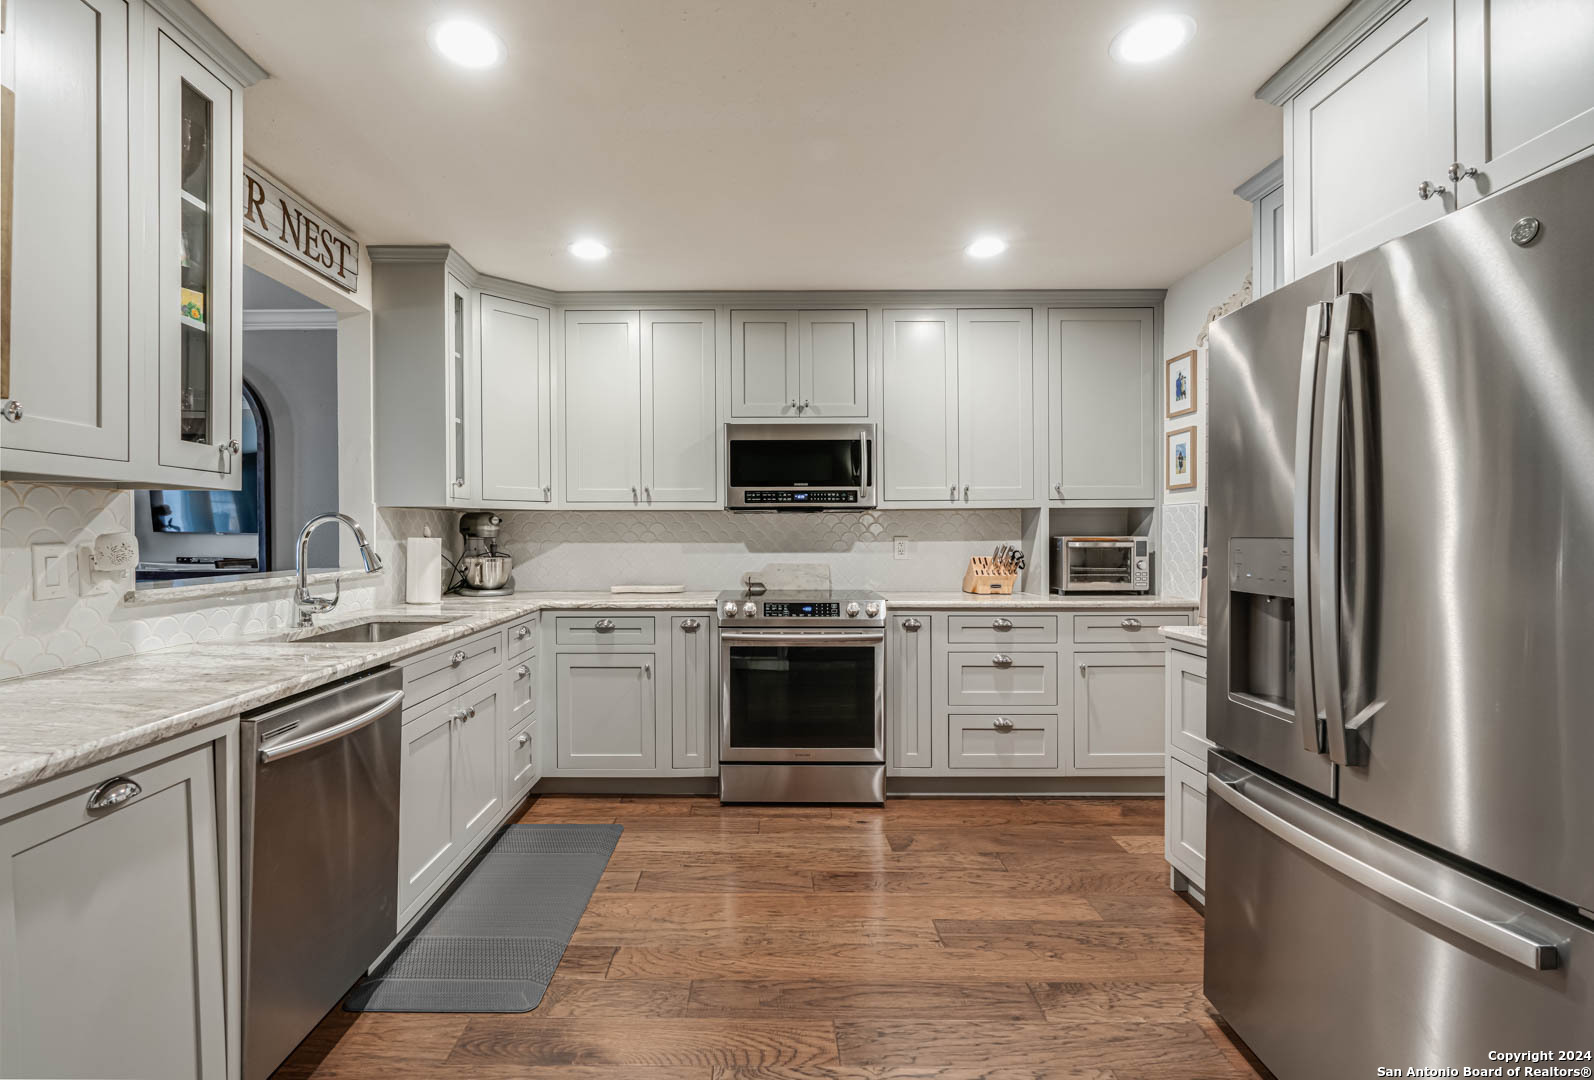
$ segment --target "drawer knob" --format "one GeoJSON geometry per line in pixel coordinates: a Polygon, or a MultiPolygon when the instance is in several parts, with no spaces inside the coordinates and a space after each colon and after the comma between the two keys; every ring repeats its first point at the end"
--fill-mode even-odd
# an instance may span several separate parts
{"type": "Polygon", "coordinates": [[[523,640],[530,635],[531,629],[529,625],[522,625],[516,628],[515,637],[519,640],[523,640]]]}
{"type": "Polygon", "coordinates": [[[997,618],[992,621],[992,630],[999,632],[1008,632],[1013,628],[1013,624],[1011,620],[1006,618],[997,618]]]}
{"type": "Polygon", "coordinates": [[[465,710],[457,710],[452,715],[453,720],[458,723],[462,723],[468,719],[465,710]]]}
{"type": "Polygon", "coordinates": [[[466,661],[467,655],[463,649],[453,651],[450,660],[451,666],[457,667],[466,661]]]}
{"type": "Polygon", "coordinates": [[[528,664],[520,664],[515,670],[515,675],[517,680],[527,678],[531,672],[528,664]]]}
{"type": "Polygon", "coordinates": [[[518,737],[516,741],[517,747],[523,748],[528,745],[530,741],[530,737],[529,733],[522,732],[518,737]]]}
{"type": "Polygon", "coordinates": [[[126,777],[115,777],[103,783],[90,795],[87,805],[88,811],[102,811],[112,809],[140,795],[143,788],[135,781],[126,777]]]}
{"type": "Polygon", "coordinates": [[[1013,731],[1014,723],[1011,719],[1004,717],[998,717],[993,720],[993,727],[996,731],[1005,733],[1013,731]]]}
{"type": "Polygon", "coordinates": [[[908,618],[902,622],[903,629],[908,632],[918,632],[922,627],[922,622],[916,618],[908,618]]]}
{"type": "Polygon", "coordinates": [[[701,625],[700,620],[693,618],[689,618],[682,621],[681,628],[685,633],[695,633],[700,629],[701,625]]]}
{"type": "Polygon", "coordinates": [[[997,654],[992,657],[992,665],[999,667],[1010,667],[1014,662],[1012,656],[1005,654],[997,654]]]}
{"type": "Polygon", "coordinates": [[[1126,617],[1121,621],[1120,626],[1123,630],[1130,632],[1139,632],[1142,628],[1142,623],[1138,618],[1132,617],[1126,617]]]}
{"type": "Polygon", "coordinates": [[[594,630],[599,633],[606,633],[614,631],[616,627],[615,622],[611,619],[603,618],[597,620],[594,624],[594,630]]]}
{"type": "Polygon", "coordinates": [[[650,663],[644,663],[641,670],[646,678],[652,678],[652,668],[650,663]]]}

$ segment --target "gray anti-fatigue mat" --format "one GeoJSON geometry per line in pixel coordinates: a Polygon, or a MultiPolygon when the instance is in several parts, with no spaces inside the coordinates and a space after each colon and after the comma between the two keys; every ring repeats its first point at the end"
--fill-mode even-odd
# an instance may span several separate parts
{"type": "Polygon", "coordinates": [[[525,1012],[537,1007],[622,833],[620,825],[526,824],[507,827],[446,899],[376,973],[362,980],[345,1000],[344,1009],[355,1012],[525,1012]]]}

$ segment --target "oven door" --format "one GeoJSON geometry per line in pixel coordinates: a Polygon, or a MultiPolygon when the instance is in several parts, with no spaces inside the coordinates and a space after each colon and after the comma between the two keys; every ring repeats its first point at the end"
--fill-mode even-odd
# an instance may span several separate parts
{"type": "Polygon", "coordinates": [[[884,762],[884,630],[850,631],[750,630],[721,632],[721,760],[729,762],[884,762]]]}
{"type": "Polygon", "coordinates": [[[1066,546],[1066,588],[1070,591],[1095,591],[1120,592],[1133,590],[1134,543],[1130,542],[1097,540],[1093,541],[1069,541],[1066,546]]]}

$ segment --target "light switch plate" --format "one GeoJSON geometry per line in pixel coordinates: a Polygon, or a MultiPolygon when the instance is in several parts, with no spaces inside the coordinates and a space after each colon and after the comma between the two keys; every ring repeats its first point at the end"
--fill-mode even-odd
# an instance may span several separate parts
{"type": "Polygon", "coordinates": [[[32,567],[32,592],[34,601],[41,601],[66,598],[70,596],[71,579],[70,575],[71,563],[68,557],[68,545],[61,543],[41,543],[31,545],[32,567]]]}

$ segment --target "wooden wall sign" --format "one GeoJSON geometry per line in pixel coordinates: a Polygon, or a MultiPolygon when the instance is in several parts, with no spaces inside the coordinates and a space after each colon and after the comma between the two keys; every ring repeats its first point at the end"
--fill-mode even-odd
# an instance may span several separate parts
{"type": "Polygon", "coordinates": [[[246,163],[243,168],[245,202],[243,220],[245,230],[270,246],[279,250],[350,292],[356,291],[358,284],[359,254],[357,241],[322,218],[246,163]]]}

